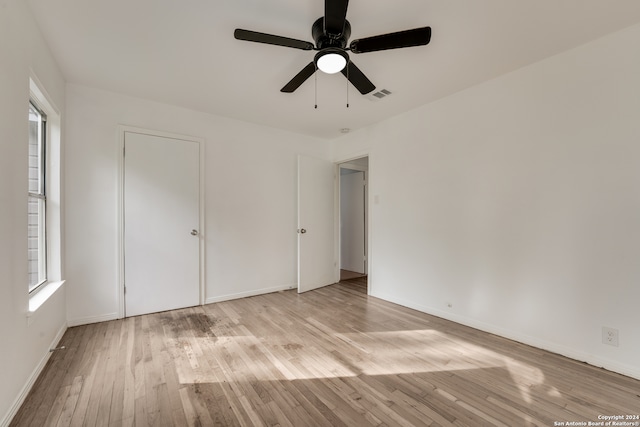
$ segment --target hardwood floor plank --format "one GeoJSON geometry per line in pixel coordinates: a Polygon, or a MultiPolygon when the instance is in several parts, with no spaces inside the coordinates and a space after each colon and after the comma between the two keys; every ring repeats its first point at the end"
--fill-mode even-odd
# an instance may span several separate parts
{"type": "Polygon", "coordinates": [[[97,355],[99,355],[97,348],[101,343],[108,324],[108,322],[83,327],[73,328],[85,331],[85,341],[78,351],[81,355],[76,364],[73,371],[84,378],[82,387],[71,422],[71,426],[82,426],[86,421],[86,415],[94,392],[98,385],[94,386],[96,375],[100,361],[97,355]]]}
{"type": "Polygon", "coordinates": [[[128,339],[128,330],[126,326],[126,322],[120,322],[118,326],[118,341],[116,347],[117,351],[115,355],[113,378],[114,383],[111,397],[111,401],[109,417],[109,423],[110,425],[117,421],[122,421],[124,408],[124,394],[125,390],[124,383],[126,379],[125,373],[126,365],[126,354],[128,339]]]}
{"type": "Polygon", "coordinates": [[[68,396],[66,400],[56,426],[66,426],[70,425],[79,398],[80,392],[83,386],[83,378],[80,376],[75,377],[68,396]]]}
{"type": "MultiPolygon", "coordinates": [[[[110,328],[109,338],[105,339],[105,345],[102,350],[104,357],[103,361],[104,365],[104,375],[102,391],[101,390],[96,426],[108,426],[112,409],[113,398],[114,390],[116,390],[115,383],[117,377],[115,374],[117,369],[118,355],[120,348],[121,322],[109,322],[110,328]]],[[[120,393],[117,390],[116,394],[120,393]]]]}
{"type": "Polygon", "coordinates": [[[85,424],[86,415],[93,389],[95,378],[95,374],[99,361],[94,359],[92,369],[86,374],[77,404],[71,420],[71,426],[81,426],[85,424]]]}
{"type": "Polygon", "coordinates": [[[43,425],[56,425],[62,413],[64,405],[68,398],[72,386],[63,386],[59,391],[56,398],[53,403],[50,409],[49,413],[47,417],[43,423],[43,425]]]}
{"type": "Polygon", "coordinates": [[[551,426],[556,421],[596,421],[600,414],[637,414],[640,410],[640,381],[368,296],[366,277],[300,294],[288,291],[68,329],[60,343],[67,348],[54,353],[10,426],[143,426],[436,426],[551,426]]]}
{"type": "Polygon", "coordinates": [[[115,384],[123,390],[116,390],[114,394],[114,405],[113,403],[114,412],[111,418],[112,423],[118,421],[118,415],[120,415],[123,424],[128,424],[133,423],[135,412],[135,399],[134,352],[136,335],[135,334],[135,318],[129,318],[122,321],[122,328],[124,335],[121,341],[121,370],[118,371],[119,379],[115,384]],[[120,405],[122,409],[120,413],[120,405]]]}

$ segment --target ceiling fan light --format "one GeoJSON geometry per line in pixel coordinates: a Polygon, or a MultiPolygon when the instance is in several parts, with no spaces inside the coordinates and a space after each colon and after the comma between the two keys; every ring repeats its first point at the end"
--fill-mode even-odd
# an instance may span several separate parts
{"type": "Polygon", "coordinates": [[[317,58],[317,67],[325,73],[330,74],[334,74],[339,72],[345,68],[347,61],[345,57],[338,53],[327,53],[317,58]]]}

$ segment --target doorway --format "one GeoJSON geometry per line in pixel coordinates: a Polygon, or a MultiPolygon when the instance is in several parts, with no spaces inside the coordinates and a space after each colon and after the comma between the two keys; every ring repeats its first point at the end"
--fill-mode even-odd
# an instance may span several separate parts
{"type": "Polygon", "coordinates": [[[368,188],[369,163],[368,157],[363,157],[339,164],[339,242],[340,281],[355,281],[362,283],[367,278],[368,272],[368,188]]]}

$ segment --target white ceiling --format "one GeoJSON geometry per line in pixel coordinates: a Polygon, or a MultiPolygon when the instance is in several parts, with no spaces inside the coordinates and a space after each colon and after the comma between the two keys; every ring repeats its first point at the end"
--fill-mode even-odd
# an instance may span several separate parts
{"type": "Polygon", "coordinates": [[[352,26],[352,39],[430,25],[433,33],[429,46],[351,55],[353,61],[378,88],[391,90],[392,95],[380,101],[371,101],[346,84],[344,76],[318,73],[317,84],[318,109],[314,109],[315,79],[310,77],[294,94],[281,93],[280,89],[313,58],[314,52],[235,40],[233,34],[235,27],[311,41],[311,24],[323,14],[324,2],[318,0],[27,0],[68,82],[135,96],[323,138],[339,137],[341,128],[357,129],[369,125],[634,24],[640,22],[640,0],[352,0],[346,15],[352,26]]]}

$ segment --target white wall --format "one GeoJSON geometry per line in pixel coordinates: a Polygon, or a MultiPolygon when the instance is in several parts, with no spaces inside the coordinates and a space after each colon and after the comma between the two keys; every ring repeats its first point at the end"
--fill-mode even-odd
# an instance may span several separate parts
{"type": "Polygon", "coordinates": [[[640,330],[638,303],[640,299],[640,57],[640,26],[635,26],[339,139],[334,146],[336,161],[370,152],[371,245],[371,293],[376,296],[640,378],[640,330]],[[601,344],[602,326],[619,329],[619,348],[601,344]]]}
{"type": "Polygon", "coordinates": [[[363,274],[366,273],[364,260],[365,250],[365,222],[364,171],[359,171],[341,169],[340,182],[340,268],[346,270],[363,274]]]}
{"type": "Polygon", "coordinates": [[[0,4],[0,271],[0,405],[0,425],[5,425],[16,410],[30,383],[49,355],[49,347],[55,343],[66,328],[66,309],[64,287],[60,288],[31,318],[26,317],[29,305],[27,263],[27,188],[28,165],[27,161],[29,82],[30,76],[36,76],[49,96],[49,100],[64,114],[64,81],[24,1],[18,0],[3,0],[0,4]]]}
{"type": "Polygon", "coordinates": [[[67,89],[67,140],[66,159],[67,235],[67,282],[69,323],[73,325],[114,318],[118,312],[117,231],[118,125],[126,125],[205,139],[206,162],[206,300],[210,302],[283,289],[296,286],[296,157],[298,153],[330,159],[330,144],[324,141],[162,104],[123,96],[99,90],[70,85],[67,89]]]}

